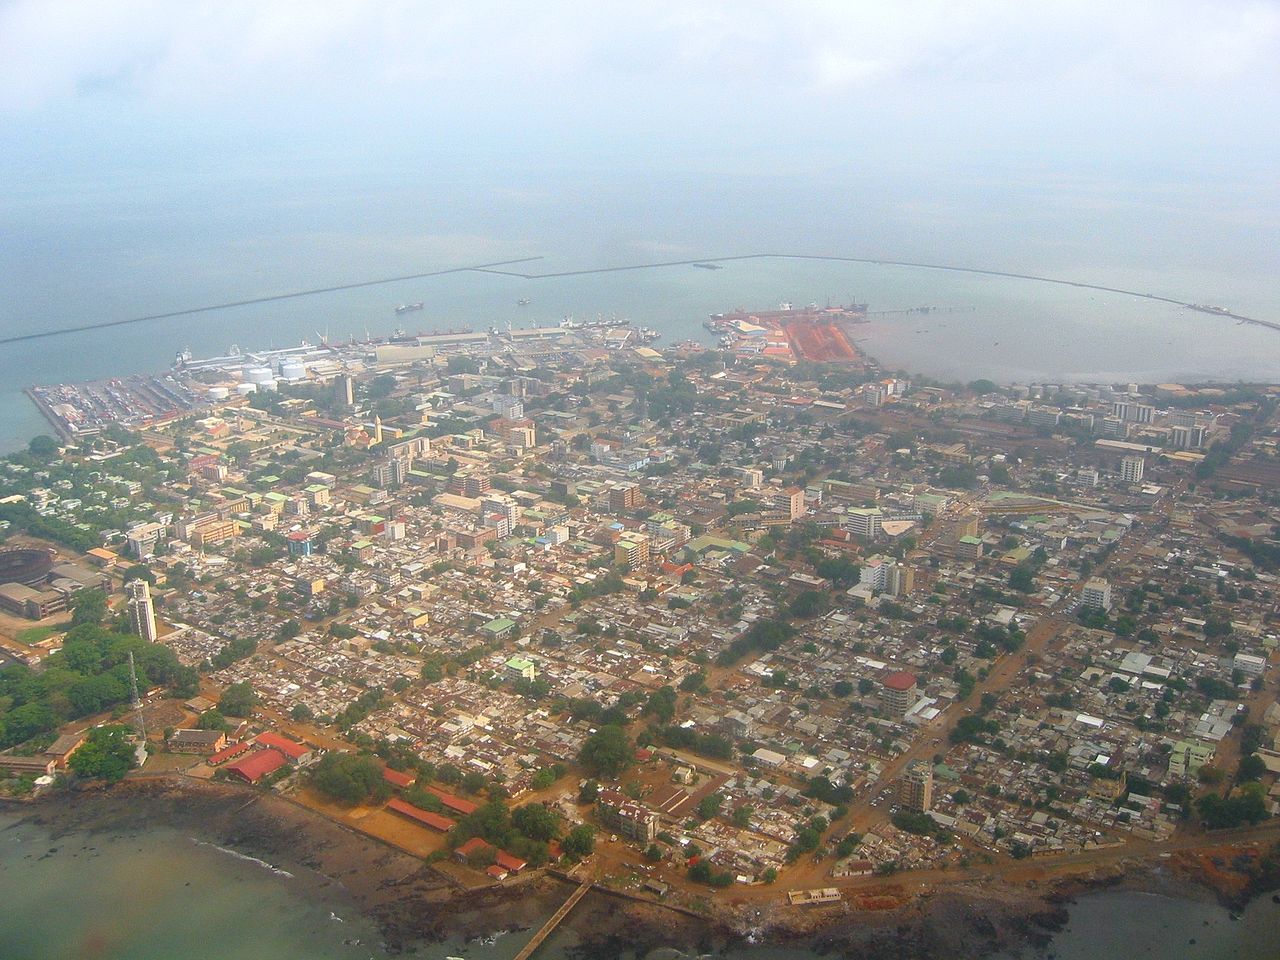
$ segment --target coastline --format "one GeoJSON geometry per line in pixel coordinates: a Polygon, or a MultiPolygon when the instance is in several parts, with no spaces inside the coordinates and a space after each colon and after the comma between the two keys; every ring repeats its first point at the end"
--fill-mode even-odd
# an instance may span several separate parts
{"type": "MultiPolygon", "coordinates": [[[[424,862],[280,797],[251,789],[171,777],[129,779],[113,788],[60,793],[29,803],[10,803],[3,807],[59,837],[76,833],[143,832],[158,822],[237,855],[255,858],[277,871],[286,870],[299,893],[338,910],[354,909],[377,926],[390,953],[413,952],[417,944],[481,938],[497,930],[535,930],[560,906],[573,886],[547,872],[511,883],[467,889],[424,862]]],[[[643,954],[662,947],[706,953],[763,946],[851,958],[894,960],[932,956],[979,958],[1022,947],[1045,947],[1068,920],[1068,908],[1079,896],[1106,891],[1132,891],[1209,902],[1237,911],[1263,889],[1215,887],[1188,873],[1183,862],[1135,860],[1084,875],[1029,883],[949,882],[911,896],[890,910],[859,909],[847,900],[828,908],[785,907],[780,901],[767,905],[736,903],[730,891],[702,916],[608,890],[594,889],[564,922],[576,942],[568,954],[593,960],[643,954]]],[[[912,886],[910,873],[888,880],[888,886],[912,886]]]]}

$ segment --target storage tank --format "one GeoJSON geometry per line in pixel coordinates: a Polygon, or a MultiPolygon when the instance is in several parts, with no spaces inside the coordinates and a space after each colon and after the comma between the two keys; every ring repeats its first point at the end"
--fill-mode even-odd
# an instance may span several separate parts
{"type": "Polygon", "coordinates": [[[249,395],[257,392],[258,387],[255,383],[238,383],[235,389],[237,394],[241,396],[249,395]]]}
{"type": "Polygon", "coordinates": [[[274,381],[274,375],[272,369],[266,366],[254,366],[245,368],[245,379],[249,382],[261,385],[270,382],[274,381]]]}
{"type": "Polygon", "coordinates": [[[264,381],[256,384],[258,391],[273,391],[277,388],[278,382],[273,378],[269,378],[264,381]]]}
{"type": "Polygon", "coordinates": [[[219,401],[228,399],[230,393],[227,387],[218,386],[209,388],[208,393],[208,398],[212,401],[219,401]]]}
{"type": "Polygon", "coordinates": [[[306,375],[305,365],[298,361],[286,361],[281,364],[280,369],[281,379],[288,381],[294,381],[304,379],[306,375]]]}

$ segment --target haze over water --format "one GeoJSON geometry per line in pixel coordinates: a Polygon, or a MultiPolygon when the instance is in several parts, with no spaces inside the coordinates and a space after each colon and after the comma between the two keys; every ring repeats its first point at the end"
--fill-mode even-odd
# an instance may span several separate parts
{"type": "MultiPolygon", "coordinates": [[[[1270,118],[1280,114],[1280,8],[1266,0],[944,4],[931,0],[768,3],[677,2],[513,5],[491,0],[447,8],[394,0],[331,4],[54,0],[13,0],[0,9],[0,336],[494,260],[543,255],[537,271],[758,252],[811,253],[950,263],[1114,285],[1280,320],[1280,140],[1270,118]]],[[[865,345],[887,364],[943,378],[1078,379],[1271,378],[1280,366],[1280,335],[1135,301],[1019,282],[865,266],[756,261],[713,272],[681,268],[530,283],[469,274],[0,347],[0,448],[16,446],[44,427],[21,386],[162,369],[184,345],[201,355],[331,335],[391,332],[397,302],[425,301],[405,326],[490,325],[617,313],[660,328],[668,342],[697,333],[706,314],[731,308],[861,299],[880,311],[927,305],[973,307],[972,313],[876,322],[865,345]]]]}

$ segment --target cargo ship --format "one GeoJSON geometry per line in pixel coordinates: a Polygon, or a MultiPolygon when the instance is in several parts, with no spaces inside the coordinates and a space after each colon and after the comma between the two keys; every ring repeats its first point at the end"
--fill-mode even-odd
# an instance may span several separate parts
{"type": "Polygon", "coordinates": [[[401,304],[395,308],[395,313],[399,315],[410,312],[420,311],[424,309],[424,302],[413,302],[415,303],[401,304]]]}

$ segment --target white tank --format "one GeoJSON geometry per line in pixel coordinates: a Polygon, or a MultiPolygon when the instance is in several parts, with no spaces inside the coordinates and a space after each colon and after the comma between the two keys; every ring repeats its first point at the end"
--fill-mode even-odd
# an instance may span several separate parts
{"type": "Polygon", "coordinates": [[[281,378],[287,381],[292,381],[304,379],[306,375],[305,367],[301,362],[295,361],[287,361],[281,364],[280,370],[281,378]]]}
{"type": "Polygon", "coordinates": [[[272,369],[266,366],[255,366],[246,368],[245,372],[246,380],[253,383],[260,385],[274,380],[274,375],[272,369]]]}
{"type": "Polygon", "coordinates": [[[266,380],[256,384],[258,391],[274,391],[277,387],[277,381],[273,378],[269,378],[266,380]]]}
{"type": "Polygon", "coordinates": [[[237,394],[243,396],[249,395],[257,392],[258,388],[257,384],[245,382],[245,383],[238,383],[235,389],[237,394]]]}
{"type": "Polygon", "coordinates": [[[208,391],[208,396],[210,400],[215,401],[226,400],[229,396],[229,391],[227,387],[210,387],[208,391]]]}

